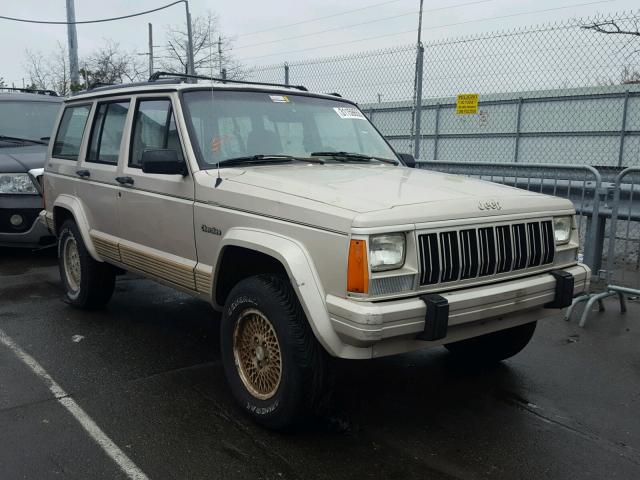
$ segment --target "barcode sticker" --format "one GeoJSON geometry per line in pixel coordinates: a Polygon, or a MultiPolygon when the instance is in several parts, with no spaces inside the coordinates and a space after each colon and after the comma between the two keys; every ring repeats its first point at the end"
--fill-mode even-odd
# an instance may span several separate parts
{"type": "Polygon", "coordinates": [[[365,116],[357,108],[353,107],[334,107],[334,110],[340,118],[347,119],[359,119],[364,120],[365,116]]]}
{"type": "Polygon", "coordinates": [[[269,96],[272,101],[272,102],[279,103],[289,103],[289,101],[290,101],[288,97],[283,95],[269,95],[269,96]]]}

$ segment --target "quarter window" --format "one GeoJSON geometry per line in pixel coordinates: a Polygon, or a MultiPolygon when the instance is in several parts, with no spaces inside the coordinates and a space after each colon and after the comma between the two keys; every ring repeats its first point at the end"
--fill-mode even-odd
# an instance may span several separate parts
{"type": "Polygon", "coordinates": [[[132,137],[131,155],[129,161],[129,166],[136,168],[141,168],[142,153],[149,150],[167,149],[176,150],[179,159],[184,159],[177,130],[170,99],[155,99],[153,100],[143,100],[139,101],[135,116],[132,137]]]}
{"type": "Polygon", "coordinates": [[[129,105],[129,101],[121,101],[117,102],[100,103],[94,118],[90,142],[89,153],[87,159],[88,162],[102,163],[116,165],[118,161],[122,137],[125,125],[129,105]]]}
{"type": "Polygon", "coordinates": [[[65,108],[56,136],[52,152],[52,156],[56,158],[62,158],[72,160],[77,160],[81,145],[85,127],[90,110],[90,105],[83,105],[79,106],[72,106],[65,108]]]}

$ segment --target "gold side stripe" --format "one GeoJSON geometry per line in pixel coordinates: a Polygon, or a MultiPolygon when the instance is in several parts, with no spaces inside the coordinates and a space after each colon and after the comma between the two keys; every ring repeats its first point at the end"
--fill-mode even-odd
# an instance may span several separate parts
{"type": "Polygon", "coordinates": [[[209,294],[211,293],[211,289],[212,275],[208,273],[200,271],[196,271],[195,276],[196,288],[198,292],[209,294]]]}
{"type": "Polygon", "coordinates": [[[190,289],[194,290],[196,287],[193,268],[179,264],[156,257],[152,257],[139,251],[120,244],[120,252],[123,263],[130,265],[142,271],[167,280],[190,289]]]}
{"type": "Polygon", "coordinates": [[[117,261],[121,261],[120,253],[118,249],[118,244],[114,242],[109,241],[91,234],[90,235],[96,251],[101,257],[117,261]]]}
{"type": "Polygon", "coordinates": [[[45,217],[46,223],[48,228],[51,233],[55,233],[55,226],[53,217],[49,215],[45,215],[45,217]]]}

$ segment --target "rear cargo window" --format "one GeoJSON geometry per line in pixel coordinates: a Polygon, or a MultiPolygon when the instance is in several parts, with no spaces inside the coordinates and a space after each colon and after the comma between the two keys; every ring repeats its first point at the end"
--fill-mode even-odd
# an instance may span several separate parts
{"type": "Polygon", "coordinates": [[[52,153],[52,157],[73,160],[77,160],[79,153],[83,135],[90,109],[90,105],[79,105],[65,108],[56,136],[52,153]]]}

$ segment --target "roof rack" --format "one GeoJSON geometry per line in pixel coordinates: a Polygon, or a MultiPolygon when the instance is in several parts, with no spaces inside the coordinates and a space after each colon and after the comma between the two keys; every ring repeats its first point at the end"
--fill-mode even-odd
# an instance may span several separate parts
{"type": "Polygon", "coordinates": [[[0,91],[15,91],[25,93],[31,93],[45,95],[58,97],[58,93],[52,90],[44,89],[29,88],[25,88],[5,87],[0,87],[0,91]]]}
{"type": "Polygon", "coordinates": [[[149,82],[154,82],[162,78],[176,78],[185,80],[190,79],[194,79],[209,80],[214,82],[225,83],[241,84],[256,85],[278,87],[290,88],[304,91],[308,91],[306,87],[299,85],[288,85],[275,83],[259,82],[239,80],[233,80],[221,78],[197,75],[159,71],[152,74],[149,78],[149,82]]]}

